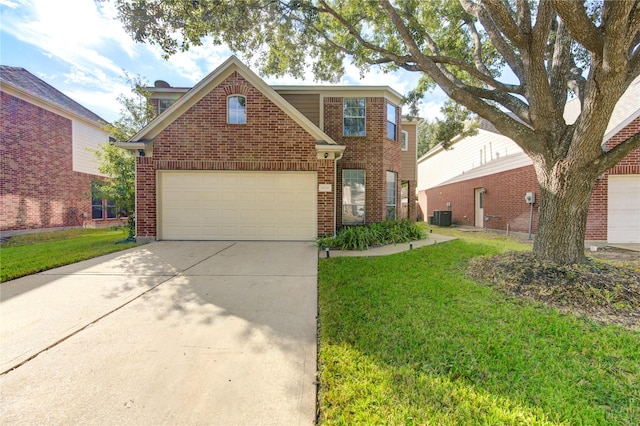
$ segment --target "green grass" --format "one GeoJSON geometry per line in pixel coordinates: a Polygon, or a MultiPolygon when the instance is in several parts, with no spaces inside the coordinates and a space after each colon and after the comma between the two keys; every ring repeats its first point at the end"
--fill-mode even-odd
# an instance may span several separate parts
{"type": "Polygon", "coordinates": [[[640,425],[640,334],[615,326],[606,326],[531,303],[505,297],[495,289],[470,280],[466,274],[466,264],[474,257],[513,249],[525,250],[531,247],[494,234],[460,233],[461,240],[425,247],[391,256],[321,259],[319,265],[319,405],[320,424],[465,425],[488,424],[541,424],[640,425]]]}
{"type": "Polygon", "coordinates": [[[98,228],[96,229],[73,229],[61,231],[21,235],[13,237],[0,245],[0,282],[6,281],[110,253],[122,250],[138,245],[134,243],[115,244],[116,242],[125,239],[129,233],[123,228],[114,229],[110,228],[98,228]]]}

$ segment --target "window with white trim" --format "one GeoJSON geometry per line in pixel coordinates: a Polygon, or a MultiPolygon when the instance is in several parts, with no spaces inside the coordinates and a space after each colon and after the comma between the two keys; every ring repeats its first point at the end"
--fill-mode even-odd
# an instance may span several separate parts
{"type": "Polygon", "coordinates": [[[397,217],[397,172],[386,171],[386,220],[395,220],[397,217]]]}
{"type": "Polygon", "coordinates": [[[407,151],[408,149],[408,132],[403,130],[402,132],[401,130],[401,150],[403,151],[407,151]]]}
{"type": "Polygon", "coordinates": [[[91,217],[93,220],[116,219],[118,215],[117,207],[115,201],[103,199],[100,197],[99,188],[99,182],[92,182],[92,210],[91,217]]]}
{"type": "Polygon", "coordinates": [[[366,102],[365,98],[345,98],[343,105],[343,136],[366,136],[366,108],[365,104],[366,102]]]}
{"type": "Polygon", "coordinates": [[[227,98],[227,124],[246,124],[246,97],[241,95],[232,95],[227,98]]]}
{"type": "Polygon", "coordinates": [[[105,200],[106,208],[106,215],[107,219],[114,219],[118,217],[117,212],[117,207],[115,201],[111,200],[105,200]]]}
{"type": "Polygon", "coordinates": [[[104,218],[104,211],[103,200],[94,196],[92,196],[92,219],[95,220],[100,220],[104,218]]]}
{"type": "Polygon", "coordinates": [[[342,172],[342,187],[343,191],[342,204],[342,224],[347,225],[359,225],[365,223],[365,170],[361,169],[344,169],[342,172]]]}
{"type": "Polygon", "coordinates": [[[397,107],[387,102],[387,138],[394,140],[397,140],[397,107]]]}
{"type": "Polygon", "coordinates": [[[158,109],[158,115],[161,114],[171,106],[174,102],[174,100],[170,99],[161,99],[159,100],[158,109]]]}

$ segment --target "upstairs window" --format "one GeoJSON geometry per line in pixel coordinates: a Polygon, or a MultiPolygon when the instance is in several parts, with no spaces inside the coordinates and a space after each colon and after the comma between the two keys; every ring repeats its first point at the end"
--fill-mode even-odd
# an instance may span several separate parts
{"type": "Polygon", "coordinates": [[[158,111],[158,115],[161,114],[171,106],[174,102],[174,100],[168,99],[161,99],[159,100],[158,111]]]}
{"type": "Polygon", "coordinates": [[[403,130],[402,132],[401,130],[401,150],[404,151],[408,151],[408,132],[403,130]]]}
{"type": "Polygon", "coordinates": [[[246,124],[246,97],[239,95],[235,95],[227,97],[227,124],[246,124]]]}
{"type": "Polygon", "coordinates": [[[387,136],[389,139],[396,140],[397,120],[397,108],[393,105],[387,102],[387,136]]]}
{"type": "Polygon", "coordinates": [[[365,98],[345,98],[343,106],[343,136],[366,136],[366,119],[365,98]]]}

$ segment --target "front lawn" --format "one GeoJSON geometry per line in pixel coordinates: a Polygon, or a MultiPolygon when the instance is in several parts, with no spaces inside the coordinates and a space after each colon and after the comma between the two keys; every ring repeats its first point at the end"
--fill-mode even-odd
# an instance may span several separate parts
{"type": "Polygon", "coordinates": [[[15,236],[0,244],[0,282],[6,281],[50,269],[133,247],[139,244],[135,243],[116,244],[115,243],[128,237],[128,231],[124,228],[98,228],[96,229],[72,229],[61,231],[37,233],[15,236]]]}
{"type": "Polygon", "coordinates": [[[640,333],[620,326],[607,325],[572,314],[563,313],[535,302],[507,296],[498,289],[470,278],[466,268],[471,259],[508,250],[526,250],[531,247],[500,236],[469,235],[460,240],[425,247],[390,256],[319,259],[319,424],[428,424],[451,425],[500,424],[561,424],[640,425],[640,333]]]}

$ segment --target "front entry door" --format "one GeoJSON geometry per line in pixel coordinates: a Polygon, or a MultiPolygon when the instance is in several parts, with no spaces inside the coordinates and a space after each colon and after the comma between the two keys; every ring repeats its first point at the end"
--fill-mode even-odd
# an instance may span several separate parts
{"type": "Polygon", "coordinates": [[[483,206],[484,192],[484,188],[476,188],[475,191],[475,227],[484,228],[484,211],[483,206]]]}

